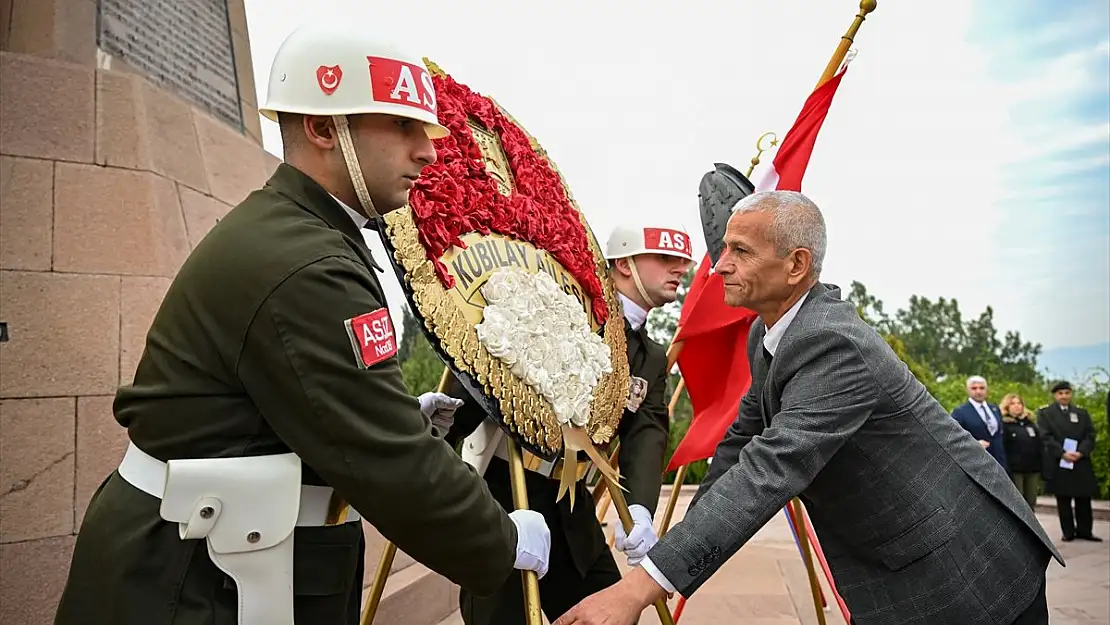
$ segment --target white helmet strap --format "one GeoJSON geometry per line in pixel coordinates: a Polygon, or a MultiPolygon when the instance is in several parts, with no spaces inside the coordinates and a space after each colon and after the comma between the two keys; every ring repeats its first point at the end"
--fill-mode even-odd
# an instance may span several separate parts
{"type": "Polygon", "coordinates": [[[634,282],[640,294],[649,306],[655,308],[659,306],[648,294],[643,285],[638,272],[635,261],[633,257],[628,257],[629,266],[634,282]]]}
{"type": "Polygon", "coordinates": [[[349,128],[349,124],[346,115],[333,115],[333,119],[342,152],[355,193],[368,218],[374,219],[378,216],[371,199],[363,177],[349,128]]]}

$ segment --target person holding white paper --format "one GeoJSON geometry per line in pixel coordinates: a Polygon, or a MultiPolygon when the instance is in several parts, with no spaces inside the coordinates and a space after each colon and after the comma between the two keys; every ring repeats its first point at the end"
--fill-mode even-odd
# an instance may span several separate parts
{"type": "Polygon", "coordinates": [[[1101,543],[1101,538],[1094,536],[1091,498],[1098,495],[1098,486],[1090,458],[1095,446],[1095,432],[1090,415],[1086,410],[1072,404],[1072,387],[1067,381],[1059,381],[1052,386],[1055,402],[1039,409],[1037,422],[1042,432],[1045,444],[1045,468],[1046,490],[1056,496],[1058,512],[1064,543],[1077,538],[1101,543]]]}

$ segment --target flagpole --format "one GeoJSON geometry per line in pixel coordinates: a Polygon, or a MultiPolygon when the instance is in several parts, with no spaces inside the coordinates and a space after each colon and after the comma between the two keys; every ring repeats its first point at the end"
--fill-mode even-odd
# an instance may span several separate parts
{"type": "MultiPolygon", "coordinates": [[[[842,64],[855,37],[866,18],[866,16],[877,8],[877,0],[861,0],[860,5],[860,10],[847,32],[843,35],[839,44],[827,65],[817,85],[819,87],[833,77],[842,64]]],[[[673,341],[667,350],[668,362],[668,370],[673,366],[682,350],[682,341],[673,341]]],[[[754,170],[755,165],[759,164],[759,154],[752,159],[752,164],[748,171],[749,177],[754,170]]],[[[757,141],[757,148],[762,149],[757,141]]],[[[760,141],[764,138],[761,136],[760,141]]]]}
{"type": "MultiPolygon", "coordinates": [[[[867,15],[877,9],[877,0],[861,0],[860,5],[860,10],[829,61],[818,85],[819,87],[833,77],[842,64],[853,41],[867,15]]],[[[668,358],[668,371],[677,360],[682,348],[683,342],[673,340],[667,352],[668,358]]],[[[756,145],[758,152],[752,159],[748,172],[749,177],[760,160],[760,156],[765,149],[761,146],[763,139],[769,136],[776,136],[771,132],[767,132],[760,137],[756,145]]],[[[777,145],[777,137],[772,141],[771,146],[777,145]]],[[[663,534],[666,530],[666,525],[659,528],[663,534]]],[[[676,493],[672,489],[672,496],[676,493]]]]}
{"type": "MultiPolygon", "coordinates": [[[[801,547],[803,562],[806,568],[815,612],[819,625],[826,625],[821,591],[808,541],[808,535],[803,524],[805,523],[802,501],[796,496],[792,501],[794,525],[795,532],[801,547]]],[[[790,510],[792,504],[787,504],[786,509],[790,510]]]]}
{"type": "MultiPolygon", "coordinates": [[[[673,481],[670,495],[658,531],[658,536],[661,537],[665,535],[669,528],[677,502],[689,465],[688,464],[678,467],[673,481]]],[[[755,168],[760,162],[760,158],[763,152],[778,145],[777,135],[773,132],[769,131],[762,134],[756,141],[756,154],[751,158],[749,167],[746,176],[750,177],[755,168]],[[764,141],[767,137],[771,139],[768,146],[764,148],[764,141]]],[[[685,386],[685,380],[681,375],[669,405],[669,412],[672,417],[679,398],[685,386]]],[[[672,346],[682,344],[672,340],[672,346]]],[[[674,362],[668,362],[668,368],[673,367],[674,362]]],[[[677,350],[674,357],[677,361],[677,350]]]]}
{"type": "MultiPolygon", "coordinates": [[[[520,510],[529,508],[525,471],[523,463],[522,452],[519,445],[511,439],[506,442],[509,457],[511,492],[512,501],[515,509],[520,510]]],[[[525,622],[529,625],[542,625],[543,620],[538,575],[534,570],[523,570],[519,573],[522,577],[524,606],[525,610],[525,622]]]]}
{"type": "MultiPolygon", "coordinates": [[[[861,0],[858,13],[836,48],[815,88],[819,88],[835,76],[841,67],[856,36],[867,16],[877,8],[877,0],[861,0]]],[[[818,620],[822,625],[825,621],[821,607],[822,601],[811,555],[809,549],[808,541],[802,539],[803,560],[806,566],[818,620]]],[[[668,370],[673,366],[682,350],[683,343],[673,341],[667,351],[668,359],[668,370]]],[[[804,508],[798,499],[794,498],[792,502],[794,511],[800,520],[804,515],[804,508]]],[[[675,622],[681,617],[686,601],[685,597],[681,597],[674,613],[675,622]]],[[[667,531],[671,515],[666,514],[659,531],[659,535],[664,535],[667,531]]],[[[760,153],[756,154],[748,171],[749,177],[759,162],[760,153]]],[[[830,571],[826,570],[826,575],[835,595],[839,598],[830,571]]],[[[799,537],[808,535],[808,528],[803,526],[803,531],[795,530],[799,537]]],[[[679,489],[672,487],[672,499],[676,497],[679,489]]],[[[791,511],[791,504],[787,504],[786,509],[788,515],[791,511]]],[[[757,140],[757,148],[762,152],[761,144],[757,140]]],[[[673,508],[673,502],[669,501],[668,508],[673,508]]],[[[845,606],[841,605],[841,610],[846,610],[845,606]]]]}
{"type": "Polygon", "coordinates": [[[866,18],[866,16],[877,8],[877,0],[861,0],[860,5],[860,10],[847,32],[843,35],[837,48],[825,69],[817,85],[819,87],[835,76],[844,60],[855,37],[866,18]]]}

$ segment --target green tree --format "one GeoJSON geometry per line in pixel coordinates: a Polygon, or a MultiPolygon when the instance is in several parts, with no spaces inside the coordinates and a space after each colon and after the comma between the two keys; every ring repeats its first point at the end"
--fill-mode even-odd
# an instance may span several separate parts
{"type": "MultiPolygon", "coordinates": [[[[990,306],[976,318],[965,321],[955,299],[940,298],[934,301],[918,296],[911,297],[907,308],[895,311],[893,317],[884,311],[882,302],[868,292],[862,283],[853,282],[846,300],[854,303],[862,318],[884,336],[889,345],[944,408],[950,412],[967,400],[965,385],[967,375],[981,374],[989,380],[991,400],[998,401],[1008,393],[1019,393],[1032,411],[1053,402],[1050,391],[1051,381],[1044,380],[1035,368],[1042,346],[1023,340],[1018,332],[1007,331],[1000,340],[994,324],[993,310],[990,306]]],[[[1096,370],[1082,380],[1072,380],[1075,387],[1074,403],[1087,409],[1091,414],[1096,430],[1096,450],[1092,458],[1102,498],[1110,494],[1110,434],[1107,430],[1105,397],[1110,385],[1110,371],[1096,370]]]]}
{"type": "Polygon", "coordinates": [[[403,310],[402,329],[402,336],[401,341],[398,347],[398,359],[402,362],[406,361],[419,340],[426,340],[423,330],[419,321],[411,311],[410,307],[406,305],[403,310]]]}
{"type": "Polygon", "coordinates": [[[874,296],[868,293],[865,286],[857,281],[853,281],[845,300],[856,305],[857,311],[861,318],[870,325],[874,327],[882,333],[890,333],[892,327],[888,316],[883,309],[883,303],[874,296]]]}
{"type": "Polygon", "coordinates": [[[683,304],[688,293],[690,285],[696,272],[696,266],[689,269],[680,279],[680,284],[678,288],[676,301],[650,311],[647,320],[648,335],[655,341],[665,346],[669,346],[677,329],[678,322],[683,304]]]}
{"type": "Polygon", "coordinates": [[[925,371],[938,376],[963,376],[979,374],[989,378],[1002,378],[1029,383],[1042,381],[1035,364],[1041,352],[1041,345],[1023,341],[1019,332],[1008,331],[1001,340],[994,323],[993,310],[989,305],[977,318],[966,320],[956,300],[940,297],[935,301],[915,295],[910,298],[907,308],[898,310],[891,316],[884,311],[883,303],[868,292],[863,284],[853,281],[847,299],[856,305],[862,318],[887,337],[894,334],[900,341],[908,364],[912,361],[925,371]]]}
{"type": "Polygon", "coordinates": [[[403,333],[401,343],[398,349],[398,355],[405,384],[410,393],[416,395],[437,389],[445,365],[429,342],[419,322],[406,305],[403,316],[403,333]]]}

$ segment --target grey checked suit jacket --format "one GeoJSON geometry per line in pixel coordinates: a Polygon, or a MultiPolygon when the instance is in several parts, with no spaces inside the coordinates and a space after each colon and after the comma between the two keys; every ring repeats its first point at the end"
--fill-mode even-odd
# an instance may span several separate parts
{"type": "Polygon", "coordinates": [[[717,449],[709,472],[684,519],[670,530],[647,555],[682,595],[689,597],[795,495],[806,505],[839,590],[858,625],[940,625],[1009,624],[1032,602],[1042,583],[1050,556],[1064,562],[1001,466],[948,415],[874,330],[864,323],[836,286],[816,284],[787,329],[771,363],[765,360],[762,342],[766,329],[761,321],[754,324],[747,344],[753,384],[741,404],[740,414],[717,449]]]}

